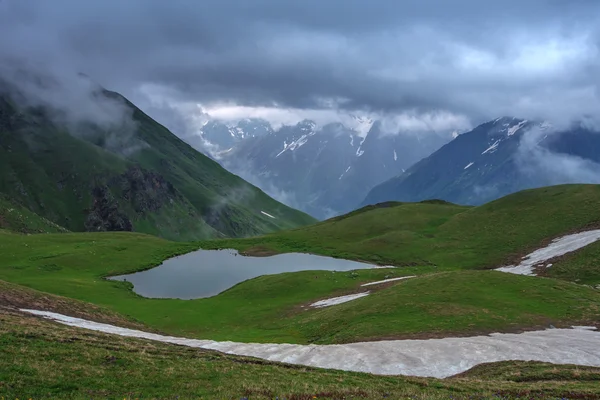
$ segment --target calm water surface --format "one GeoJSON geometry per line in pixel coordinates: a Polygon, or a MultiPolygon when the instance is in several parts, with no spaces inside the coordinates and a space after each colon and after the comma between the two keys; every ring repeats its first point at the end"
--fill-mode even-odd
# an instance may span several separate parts
{"type": "Polygon", "coordinates": [[[351,261],[307,254],[294,253],[265,257],[247,257],[239,255],[236,250],[200,250],[167,260],[159,266],[146,271],[125,275],[116,276],[108,279],[131,282],[134,286],[134,291],[139,295],[150,298],[169,298],[190,299],[210,297],[218,294],[243,281],[263,275],[310,270],[325,270],[344,271],[373,268],[373,265],[351,261]]]}

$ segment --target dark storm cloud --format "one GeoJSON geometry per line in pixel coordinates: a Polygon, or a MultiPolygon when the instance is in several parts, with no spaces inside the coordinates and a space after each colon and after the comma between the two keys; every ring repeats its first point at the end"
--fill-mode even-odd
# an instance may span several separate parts
{"type": "Polygon", "coordinates": [[[478,0],[369,0],[205,0],[201,1],[117,0],[91,1],[69,0],[0,0],[0,51],[5,59],[25,59],[58,73],[82,71],[110,88],[132,96],[147,83],[169,88],[174,100],[204,103],[231,102],[239,105],[308,108],[334,107],[396,112],[406,110],[421,112],[444,110],[478,119],[507,115],[570,119],[581,113],[592,113],[600,106],[598,88],[599,79],[598,30],[600,19],[600,1],[527,0],[482,1],[478,0]]]}

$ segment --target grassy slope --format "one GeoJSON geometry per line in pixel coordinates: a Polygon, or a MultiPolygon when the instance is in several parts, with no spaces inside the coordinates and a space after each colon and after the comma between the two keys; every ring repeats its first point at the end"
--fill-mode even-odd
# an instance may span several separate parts
{"type": "Polygon", "coordinates": [[[582,284],[593,285],[600,289],[600,242],[596,242],[584,248],[577,252],[568,254],[553,262],[552,267],[541,272],[542,275],[576,282],[582,284]]]}
{"type": "Polygon", "coordinates": [[[525,362],[504,362],[480,365],[458,376],[442,380],[432,379],[373,375],[293,366],[142,340],[119,337],[69,327],[15,312],[15,307],[34,306],[70,315],[138,329],[149,329],[105,309],[89,304],[36,291],[0,281],[0,398],[71,398],[76,399],[105,398],[236,398],[267,399],[280,398],[301,400],[310,399],[370,398],[455,399],[520,398],[533,395],[537,398],[593,398],[599,389],[600,368],[525,362]]]}
{"type": "Polygon", "coordinates": [[[545,329],[552,325],[559,327],[570,327],[578,320],[584,325],[597,325],[600,320],[600,292],[571,283],[532,277],[516,276],[494,271],[453,271],[410,279],[389,288],[351,302],[299,315],[293,322],[295,328],[312,342],[323,343],[336,343],[411,337],[415,338],[472,335],[478,333],[485,334],[498,331],[518,331],[522,328],[535,329],[545,329]]]}
{"type": "Polygon", "coordinates": [[[539,363],[507,362],[481,366],[458,377],[444,380],[372,375],[292,366],[141,340],[111,336],[59,325],[35,318],[0,310],[0,398],[51,398],[74,399],[107,398],[161,398],[168,399],[215,398],[286,399],[291,400],[355,398],[372,399],[390,398],[431,399],[493,399],[501,395],[503,399],[521,398],[532,395],[539,399],[560,398],[597,398],[600,369],[591,367],[559,366],[539,363]]]}
{"type": "MultiPolygon", "coordinates": [[[[242,237],[305,225],[316,221],[309,216],[275,201],[257,188],[225,170],[216,163],[192,148],[130,103],[137,129],[133,136],[124,140],[123,146],[134,147],[144,143],[148,146],[125,157],[67,133],[54,125],[40,113],[19,111],[13,102],[0,95],[0,191],[40,215],[73,231],[84,231],[85,209],[92,205],[91,188],[106,183],[136,164],[148,171],[156,171],[172,184],[180,195],[164,202],[159,210],[142,214],[134,212],[130,199],[125,198],[114,185],[109,185],[122,211],[132,220],[135,230],[178,240],[189,240],[219,236],[219,232],[227,236],[242,237]],[[261,214],[261,209],[277,217],[273,219],[261,214]]],[[[109,96],[121,98],[117,95],[109,92],[109,96]]],[[[84,138],[92,140],[89,134],[84,138]]]]}
{"type": "Polygon", "coordinates": [[[133,156],[135,160],[150,169],[156,169],[175,185],[203,215],[213,211],[218,218],[212,224],[216,229],[229,235],[244,236],[293,228],[313,223],[315,219],[302,212],[291,208],[271,198],[261,190],[221,167],[218,163],[203,155],[181,140],[125,99],[123,99],[134,111],[134,119],[140,124],[139,137],[152,146],[133,156]],[[264,211],[276,217],[275,220],[264,215],[259,212],[264,211]]]}
{"type": "Polygon", "coordinates": [[[600,185],[561,185],[519,192],[478,207],[471,208],[447,204],[423,203],[397,203],[392,207],[379,208],[371,207],[344,218],[335,218],[307,227],[244,240],[225,240],[202,243],[205,248],[229,247],[256,254],[263,254],[300,251],[345,258],[366,260],[380,264],[407,265],[436,265],[446,268],[481,268],[497,266],[537,248],[551,238],[599,224],[600,220],[600,185]]]}
{"type": "Polygon", "coordinates": [[[145,299],[131,292],[127,283],[102,280],[103,276],[140,270],[157,264],[166,257],[191,250],[195,245],[170,242],[147,235],[123,233],[98,234],[23,235],[5,234],[0,242],[0,278],[40,290],[90,302],[124,314],[162,331],[185,336],[227,340],[268,342],[327,343],[386,337],[438,336],[442,334],[467,334],[554,325],[558,326],[573,323],[591,323],[600,319],[600,293],[592,289],[564,282],[485,271],[461,272],[436,272],[442,268],[427,266],[408,267],[391,271],[387,269],[362,270],[355,274],[312,271],[265,276],[247,281],[215,297],[197,300],[145,299]],[[329,309],[299,309],[300,305],[324,298],[356,291],[361,283],[412,274],[431,274],[392,285],[361,299],[329,309]]]}
{"type": "Polygon", "coordinates": [[[11,201],[5,196],[0,193],[0,229],[23,233],[61,233],[68,232],[66,229],[30,211],[22,206],[11,201]]]}

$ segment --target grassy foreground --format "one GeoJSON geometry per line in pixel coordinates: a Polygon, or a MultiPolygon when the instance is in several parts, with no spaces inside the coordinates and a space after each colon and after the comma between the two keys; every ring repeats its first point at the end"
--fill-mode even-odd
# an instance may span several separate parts
{"type": "Polygon", "coordinates": [[[549,365],[542,363],[510,362],[482,365],[455,378],[433,379],[372,375],[276,364],[248,358],[136,339],[114,336],[63,326],[0,308],[0,399],[39,399],[43,398],[84,399],[280,399],[294,400],[327,399],[506,399],[526,398],[547,399],[599,399],[600,368],[549,365]]]}

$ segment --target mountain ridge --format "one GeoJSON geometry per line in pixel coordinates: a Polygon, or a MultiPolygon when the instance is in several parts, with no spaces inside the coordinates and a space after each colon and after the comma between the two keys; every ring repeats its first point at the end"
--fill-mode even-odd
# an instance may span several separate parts
{"type": "Polygon", "coordinates": [[[287,204],[300,209],[320,219],[324,219],[350,211],[358,205],[371,187],[399,173],[449,140],[451,135],[432,132],[423,135],[399,133],[392,134],[382,126],[381,122],[355,116],[352,128],[339,122],[329,123],[321,126],[311,120],[305,119],[294,125],[284,125],[274,130],[266,120],[243,120],[245,125],[208,122],[196,137],[185,139],[191,143],[204,148],[223,166],[263,189],[274,197],[287,204]]]}
{"type": "MultiPolygon", "coordinates": [[[[4,84],[0,96],[0,192],[34,212],[72,231],[97,230],[133,230],[179,240],[189,240],[229,236],[237,237],[250,236],[303,225],[315,221],[311,217],[273,200],[261,190],[225,170],[217,163],[195,150],[118,93],[99,88],[85,94],[83,107],[103,107],[109,104],[124,112],[123,126],[102,126],[90,121],[74,124],[63,124],[58,119],[63,116],[49,104],[31,102],[27,92],[15,94],[14,85],[4,84]],[[266,217],[261,211],[265,211],[276,218],[266,217]]],[[[35,86],[35,90],[44,91],[46,87],[35,86]]],[[[63,93],[57,90],[57,98],[63,93]]]]}
{"type": "Polygon", "coordinates": [[[478,126],[471,131],[460,135],[401,174],[373,188],[360,205],[365,205],[385,201],[419,201],[436,198],[460,204],[478,205],[521,190],[552,185],[571,183],[600,183],[600,179],[593,177],[600,173],[600,135],[576,123],[568,129],[559,129],[544,121],[530,121],[513,117],[501,117],[478,126]]]}

